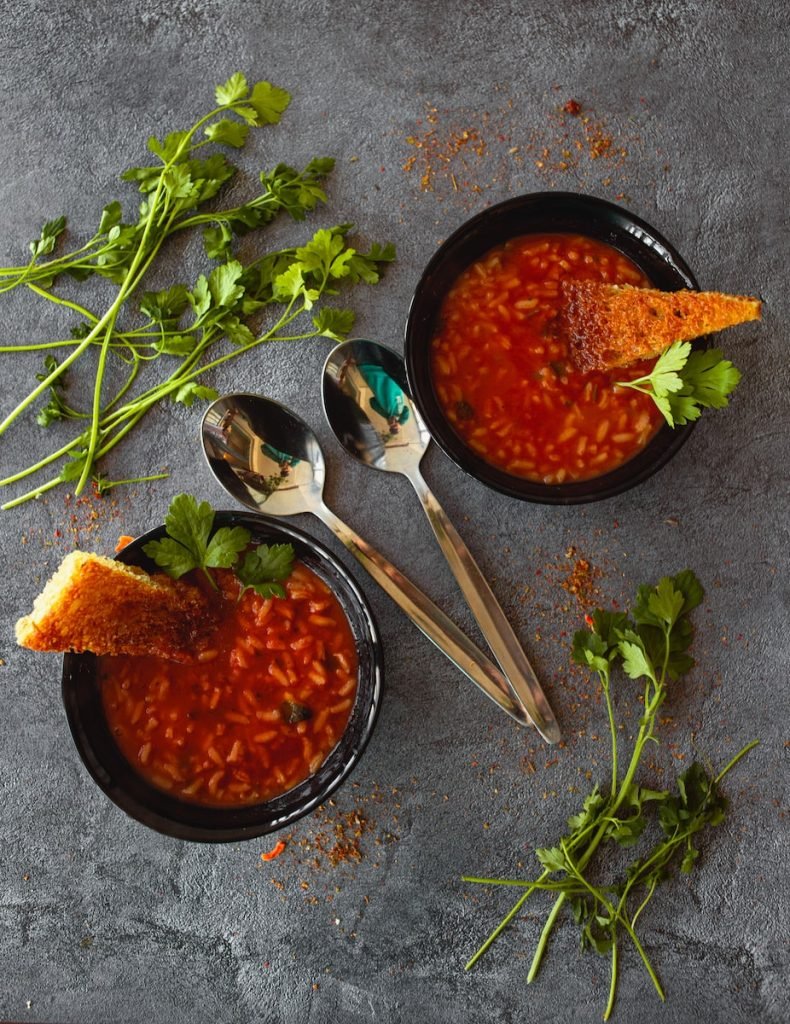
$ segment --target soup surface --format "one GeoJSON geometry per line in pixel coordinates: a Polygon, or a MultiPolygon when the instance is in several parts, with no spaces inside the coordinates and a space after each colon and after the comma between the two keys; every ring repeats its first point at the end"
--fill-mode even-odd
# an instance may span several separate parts
{"type": "Polygon", "coordinates": [[[442,410],[461,440],[484,459],[507,473],[552,485],[598,476],[620,466],[643,448],[663,421],[651,398],[614,383],[642,376],[652,364],[643,362],[612,371],[582,373],[573,367],[558,319],[562,280],[588,280],[645,287],[651,282],[629,259],[608,245],[582,235],[538,234],[514,238],[490,251],[461,274],[444,300],[431,354],[434,385],[442,410]]]}
{"type": "Polygon", "coordinates": [[[157,787],[192,802],[217,805],[239,805],[264,801],[287,791],[318,770],[340,738],[349,719],[357,688],[357,655],[351,628],[336,597],[321,579],[299,562],[286,583],[287,598],[264,599],[248,588],[238,600],[239,584],[230,570],[214,571],[222,592],[221,622],[210,646],[195,664],[185,665],[146,656],[116,656],[99,658],[102,697],[109,726],[123,754],[136,771],[157,787]]]}

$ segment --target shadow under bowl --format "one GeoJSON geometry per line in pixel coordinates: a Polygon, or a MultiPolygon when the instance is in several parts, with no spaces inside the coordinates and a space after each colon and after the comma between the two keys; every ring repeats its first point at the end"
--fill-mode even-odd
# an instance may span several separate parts
{"type": "Polygon", "coordinates": [[[444,413],[434,387],[430,355],[443,300],[460,273],[493,248],[521,235],[550,233],[579,234],[606,243],[623,254],[645,273],[654,287],[666,291],[700,288],[691,270],[673,246],[649,224],[615,204],[582,193],[546,192],[519,196],[486,209],[462,225],[436,251],[419,280],[410,307],[405,330],[404,352],[410,391],[436,443],[460,468],[492,489],[522,500],[550,504],[578,504],[609,498],[638,485],[664,466],[687,440],[694,424],[672,429],[665,423],[641,451],[612,471],[580,481],[546,484],[510,474],[479,457],[457,434],[444,413]]]}
{"type": "MultiPolygon", "coordinates": [[[[356,698],[345,731],[328,758],[313,775],[294,788],[266,802],[235,807],[208,806],[182,800],[155,787],[135,771],[113,739],[104,712],[98,676],[98,659],[92,654],[66,654],[63,661],[62,694],[67,718],[79,755],[96,783],[119,808],[145,825],[168,836],[202,842],[225,842],[249,839],[282,829],[315,809],[337,789],[358,762],[372,734],[381,703],[383,659],[380,638],[371,609],[356,583],[330,552],[307,534],[261,514],[228,511],[215,513],[214,527],[243,527],[249,530],[255,543],[292,543],[297,558],[330,587],[350,624],[359,660],[356,698]]],[[[134,540],[117,555],[119,561],[156,572],[156,567],[142,550],[146,543],[166,536],[163,525],[134,540]]]]}

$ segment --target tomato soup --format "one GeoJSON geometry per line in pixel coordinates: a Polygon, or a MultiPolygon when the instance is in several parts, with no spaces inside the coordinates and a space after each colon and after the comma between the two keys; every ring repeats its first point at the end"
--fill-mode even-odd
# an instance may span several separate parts
{"type": "Polygon", "coordinates": [[[513,475],[553,485],[605,474],[631,458],[645,446],[663,421],[652,399],[629,388],[618,388],[615,382],[633,379],[649,371],[649,362],[609,371],[580,373],[570,362],[568,344],[559,325],[562,280],[581,280],[647,286],[651,282],[628,258],[602,242],[578,235],[544,234],[517,237],[494,249],[462,272],[444,300],[431,354],[434,385],[443,412],[466,445],[491,464],[513,475]]]}
{"type": "Polygon", "coordinates": [[[156,786],[186,800],[213,805],[240,805],[265,801],[292,788],[317,771],[343,734],[352,710],[357,686],[357,655],[351,628],[336,597],[325,583],[299,562],[286,583],[287,598],[264,599],[248,588],[239,598],[239,583],[230,570],[215,571],[222,593],[219,625],[209,648],[201,651],[195,664],[179,664],[148,656],[117,656],[99,658],[102,697],[109,727],[123,754],[139,774],[156,786]]]}

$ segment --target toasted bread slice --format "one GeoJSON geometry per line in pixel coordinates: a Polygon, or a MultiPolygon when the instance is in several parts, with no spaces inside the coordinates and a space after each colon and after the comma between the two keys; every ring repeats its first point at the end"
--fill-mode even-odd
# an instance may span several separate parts
{"type": "Polygon", "coordinates": [[[170,660],[187,662],[193,659],[214,628],[214,618],[207,598],[197,587],[162,575],[150,576],[143,570],[102,556],[75,551],[64,558],[59,568],[35,600],[32,613],[16,622],[16,639],[21,646],[38,651],[88,651],[98,654],[151,654],[170,660]]]}
{"type": "Polygon", "coordinates": [[[656,356],[677,341],[685,341],[744,322],[761,319],[761,301],[755,298],[686,290],[668,292],[625,285],[611,285],[594,282],[564,282],[562,286],[565,303],[559,319],[569,343],[571,359],[579,370],[608,369],[656,356]]]}

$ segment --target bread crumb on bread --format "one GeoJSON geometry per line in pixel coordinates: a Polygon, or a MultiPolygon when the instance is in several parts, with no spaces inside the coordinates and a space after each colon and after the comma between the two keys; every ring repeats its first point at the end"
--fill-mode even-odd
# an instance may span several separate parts
{"type": "Polygon", "coordinates": [[[572,362],[582,371],[601,370],[625,365],[658,355],[675,342],[691,340],[700,336],[761,317],[761,302],[757,298],[686,290],[670,292],[624,285],[612,285],[584,281],[562,283],[564,306],[560,316],[561,326],[567,338],[572,362]]]}
{"type": "Polygon", "coordinates": [[[34,603],[32,613],[16,622],[16,638],[19,645],[33,650],[55,652],[91,652],[95,654],[150,654],[170,660],[186,662],[192,661],[216,625],[207,596],[198,588],[185,582],[173,580],[162,574],[150,575],[143,570],[100,555],[74,551],[67,555],[34,603]]]}

